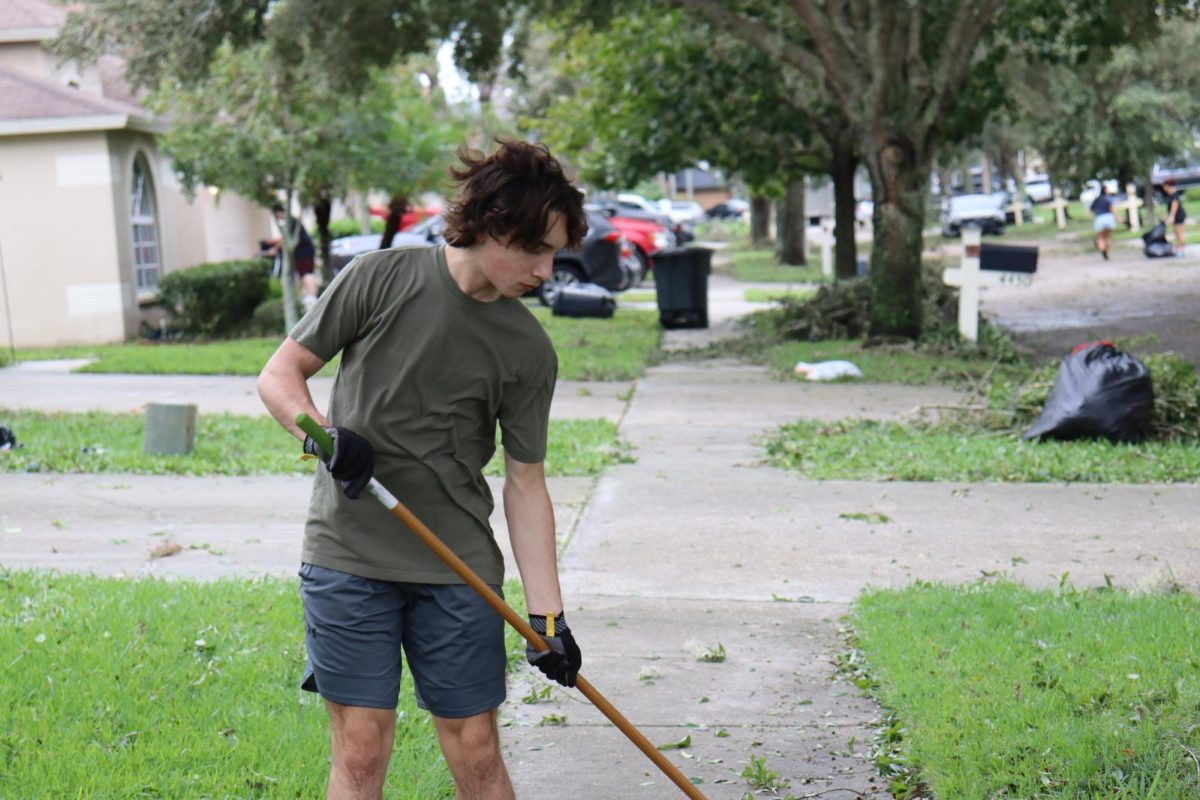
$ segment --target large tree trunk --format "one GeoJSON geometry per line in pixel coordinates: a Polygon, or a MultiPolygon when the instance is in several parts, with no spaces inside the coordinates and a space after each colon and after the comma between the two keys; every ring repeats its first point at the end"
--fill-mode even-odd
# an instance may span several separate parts
{"type": "Polygon", "coordinates": [[[782,204],[782,211],[777,222],[780,232],[780,262],[787,265],[802,266],[806,263],[805,231],[807,226],[805,211],[805,187],[803,178],[789,180],[786,184],[785,194],[782,204]]]}
{"type": "Polygon", "coordinates": [[[391,196],[388,207],[389,212],[385,224],[385,228],[381,238],[380,249],[387,249],[391,247],[395,234],[399,231],[402,217],[407,208],[407,198],[400,196],[391,196]]]}
{"type": "Polygon", "coordinates": [[[1005,142],[1001,141],[996,150],[996,164],[1002,186],[1007,191],[1008,183],[1011,180],[1015,189],[1020,193],[1021,189],[1013,168],[1013,159],[1011,151],[1005,142]]]}
{"type": "Polygon", "coordinates": [[[314,211],[317,224],[321,257],[321,273],[323,285],[328,285],[332,280],[331,255],[330,251],[331,241],[330,223],[332,206],[331,200],[327,192],[322,192],[314,206],[314,211]]]}
{"type": "Polygon", "coordinates": [[[898,336],[915,339],[921,334],[921,252],[929,163],[918,162],[911,149],[890,138],[870,147],[865,160],[871,177],[874,203],[874,241],[870,272],[870,334],[874,336],[898,336]]]}
{"type": "Polygon", "coordinates": [[[831,173],[833,184],[835,208],[835,238],[834,269],[837,280],[853,278],[857,275],[855,177],[859,162],[851,145],[845,142],[831,143],[831,173]]]}
{"type": "Polygon", "coordinates": [[[771,204],[769,199],[760,195],[752,195],[750,203],[750,214],[751,242],[755,245],[764,245],[770,241],[770,212],[771,204]]]}

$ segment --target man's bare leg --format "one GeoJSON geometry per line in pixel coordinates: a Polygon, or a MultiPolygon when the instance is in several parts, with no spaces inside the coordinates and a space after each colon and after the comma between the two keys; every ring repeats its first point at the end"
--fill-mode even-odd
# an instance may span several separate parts
{"type": "Polygon", "coordinates": [[[395,735],[395,710],[343,705],[325,700],[331,723],[332,766],[327,792],[327,800],[380,800],[395,735]]]}
{"type": "Polygon", "coordinates": [[[433,716],[442,751],[454,777],[457,789],[456,800],[516,800],[500,749],[495,709],[472,717],[452,719],[433,716]]]}

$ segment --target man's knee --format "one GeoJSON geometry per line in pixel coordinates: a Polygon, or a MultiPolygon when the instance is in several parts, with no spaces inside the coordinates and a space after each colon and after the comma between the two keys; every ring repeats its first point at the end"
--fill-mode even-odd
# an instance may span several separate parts
{"type": "Polygon", "coordinates": [[[369,785],[378,781],[386,772],[394,738],[394,713],[389,710],[348,707],[328,702],[331,721],[333,768],[343,779],[355,784],[369,785]]]}
{"type": "Polygon", "coordinates": [[[380,787],[386,777],[388,762],[387,756],[374,753],[346,752],[334,759],[332,767],[332,783],[341,786],[353,787],[360,790],[380,787]]]}
{"type": "Polygon", "coordinates": [[[499,740],[494,711],[470,717],[457,719],[435,718],[439,729],[443,735],[449,737],[461,749],[470,753],[498,751],[499,740]]]}

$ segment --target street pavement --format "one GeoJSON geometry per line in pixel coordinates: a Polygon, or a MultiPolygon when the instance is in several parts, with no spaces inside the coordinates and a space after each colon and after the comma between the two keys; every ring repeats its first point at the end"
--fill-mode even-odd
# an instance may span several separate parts
{"type": "MultiPolygon", "coordinates": [[[[864,587],[904,585],[916,579],[965,583],[999,573],[1035,586],[1055,586],[1065,572],[1077,587],[1103,584],[1150,588],[1174,582],[1193,588],[1200,580],[1200,556],[1194,534],[1195,487],[807,481],[764,463],[760,436],[794,419],[902,418],[919,405],[955,402],[955,392],[937,387],[780,383],[760,368],[718,360],[663,364],[646,371],[629,398],[627,384],[596,400],[599,414],[620,420],[620,436],[634,447],[635,463],[617,465],[598,479],[552,479],[567,616],[583,648],[585,676],[656,744],[691,742],[665,753],[712,800],[740,800],[750,788],[740,774],[754,755],[788,782],[795,797],[886,798],[866,752],[880,709],[834,675],[834,661],[845,650],[844,619],[864,587]],[[878,523],[852,518],[874,512],[878,523]]],[[[305,477],[201,478],[114,475],[58,476],[4,474],[0,479],[0,564],[135,576],[152,575],[206,579],[230,575],[295,574],[309,480],[305,477]],[[170,557],[151,557],[166,541],[180,546],[170,557]]],[[[502,736],[518,796],[527,800],[573,795],[587,800],[680,798],[681,793],[579,695],[558,688],[537,703],[521,702],[545,683],[529,669],[520,669],[511,678],[509,701],[501,708],[502,736]]],[[[10,370],[0,371],[0,408],[11,404],[14,384],[29,407],[56,407],[66,395],[104,395],[88,376],[68,375],[42,399],[10,370]]],[[[713,331],[671,331],[672,346],[702,345],[728,327],[734,313],[713,315],[713,331]]],[[[181,380],[160,385],[184,400],[235,395],[232,384],[201,391],[181,380]]],[[[598,397],[594,388],[560,384],[555,407],[598,397]]],[[[498,539],[508,548],[500,509],[494,518],[498,539]]],[[[113,395],[138,400],[129,386],[112,388],[113,395]]]]}

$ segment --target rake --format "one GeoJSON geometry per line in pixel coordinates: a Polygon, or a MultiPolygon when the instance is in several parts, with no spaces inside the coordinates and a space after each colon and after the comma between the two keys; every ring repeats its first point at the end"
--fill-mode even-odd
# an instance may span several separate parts
{"type": "MultiPolygon", "coordinates": [[[[525,620],[510,607],[464,562],[435,534],[373,476],[366,490],[399,519],[466,583],[470,586],[530,644],[537,650],[544,651],[551,649],[525,620]]],[[[664,773],[691,800],[707,800],[704,796],[634,725],[582,676],[578,674],[575,687],[664,773]]],[[[314,420],[302,412],[294,418],[297,426],[312,438],[325,453],[332,453],[334,448],[332,437],[314,420]]]]}

